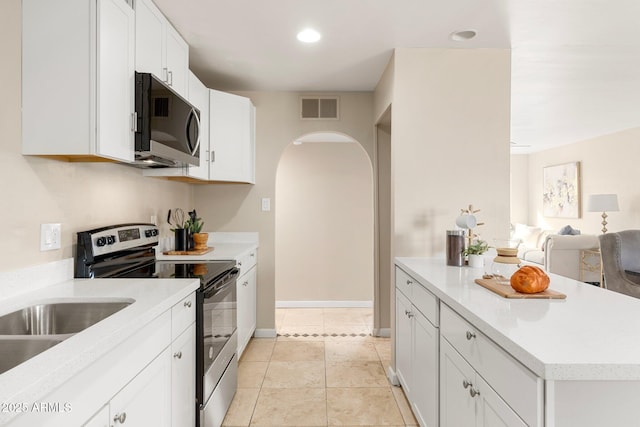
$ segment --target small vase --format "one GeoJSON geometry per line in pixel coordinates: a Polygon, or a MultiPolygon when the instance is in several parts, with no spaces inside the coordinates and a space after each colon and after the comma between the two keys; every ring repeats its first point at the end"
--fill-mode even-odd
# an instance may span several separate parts
{"type": "Polygon", "coordinates": [[[195,243],[195,245],[194,249],[196,250],[200,250],[207,249],[208,233],[194,233],[193,235],[193,239],[195,243]]]}
{"type": "Polygon", "coordinates": [[[476,254],[469,254],[468,257],[468,263],[469,267],[474,268],[483,268],[484,266],[484,258],[482,255],[476,254]]]}
{"type": "Polygon", "coordinates": [[[186,251],[187,249],[187,230],[182,228],[176,228],[175,231],[175,250],[178,251],[186,251]]]}

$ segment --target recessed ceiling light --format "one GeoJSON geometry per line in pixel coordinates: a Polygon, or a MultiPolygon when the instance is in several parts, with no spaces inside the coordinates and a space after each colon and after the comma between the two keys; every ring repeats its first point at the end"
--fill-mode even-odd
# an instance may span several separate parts
{"type": "Polygon", "coordinates": [[[297,34],[297,37],[299,41],[306,43],[314,43],[320,40],[321,36],[318,32],[310,28],[307,28],[297,34]]]}
{"type": "Polygon", "coordinates": [[[467,41],[475,37],[477,34],[475,30],[463,30],[461,31],[456,31],[450,34],[450,39],[454,41],[467,41]]]}

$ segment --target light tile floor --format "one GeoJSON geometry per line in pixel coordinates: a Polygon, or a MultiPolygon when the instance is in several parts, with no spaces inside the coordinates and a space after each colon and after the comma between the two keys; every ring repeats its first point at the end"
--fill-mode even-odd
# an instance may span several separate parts
{"type": "Polygon", "coordinates": [[[239,362],[238,390],[224,421],[223,426],[278,426],[418,426],[401,388],[392,386],[387,379],[385,371],[391,361],[390,339],[371,337],[372,309],[316,308],[310,309],[276,309],[276,329],[279,336],[275,339],[252,339],[239,362]]]}

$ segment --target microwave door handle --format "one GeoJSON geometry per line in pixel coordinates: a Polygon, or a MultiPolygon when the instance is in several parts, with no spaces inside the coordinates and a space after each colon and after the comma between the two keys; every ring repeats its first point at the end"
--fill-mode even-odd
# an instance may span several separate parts
{"type": "Polygon", "coordinates": [[[187,147],[190,151],[190,155],[195,155],[199,147],[200,143],[200,122],[197,114],[194,108],[192,108],[189,114],[186,125],[186,130],[185,128],[187,143],[187,147]],[[194,119],[197,127],[197,140],[194,148],[191,142],[190,132],[191,124],[194,119]]]}

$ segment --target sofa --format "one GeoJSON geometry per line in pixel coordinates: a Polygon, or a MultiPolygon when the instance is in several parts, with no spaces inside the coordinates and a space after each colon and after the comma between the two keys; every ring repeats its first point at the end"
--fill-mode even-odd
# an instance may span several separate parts
{"type": "Polygon", "coordinates": [[[512,240],[518,243],[518,257],[525,263],[539,266],[548,272],[557,274],[577,280],[588,282],[600,282],[599,272],[583,270],[582,279],[580,272],[582,250],[599,248],[598,236],[589,234],[577,234],[575,229],[573,234],[558,234],[550,230],[544,230],[538,227],[534,227],[522,224],[515,224],[512,240]]]}

